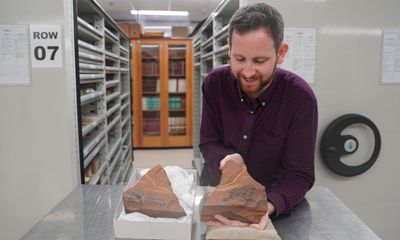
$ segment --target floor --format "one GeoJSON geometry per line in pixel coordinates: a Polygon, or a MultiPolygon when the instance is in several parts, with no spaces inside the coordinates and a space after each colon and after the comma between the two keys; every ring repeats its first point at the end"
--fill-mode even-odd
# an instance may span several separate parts
{"type": "Polygon", "coordinates": [[[134,156],[133,167],[136,168],[150,168],[160,163],[163,166],[178,166],[184,168],[193,168],[193,162],[192,164],[193,156],[193,148],[185,148],[183,149],[134,149],[133,152],[134,156]]]}

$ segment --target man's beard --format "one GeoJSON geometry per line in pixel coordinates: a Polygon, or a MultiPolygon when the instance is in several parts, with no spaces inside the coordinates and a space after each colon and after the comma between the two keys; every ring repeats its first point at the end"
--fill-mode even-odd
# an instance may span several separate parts
{"type": "Polygon", "coordinates": [[[262,75],[257,72],[255,72],[255,74],[249,78],[244,78],[241,73],[242,72],[234,73],[233,74],[238,82],[240,87],[246,94],[250,94],[249,98],[250,97],[254,97],[255,94],[257,98],[263,91],[268,88],[274,77],[277,65],[277,63],[275,63],[274,68],[272,73],[268,78],[268,80],[264,80],[262,75]],[[251,90],[244,84],[245,80],[243,79],[249,79],[253,80],[257,82],[256,88],[249,91],[247,90],[251,90]]]}

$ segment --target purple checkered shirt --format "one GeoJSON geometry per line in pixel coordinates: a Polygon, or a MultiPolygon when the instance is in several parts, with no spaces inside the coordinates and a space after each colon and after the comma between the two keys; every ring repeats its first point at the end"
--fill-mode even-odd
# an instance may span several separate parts
{"type": "Polygon", "coordinates": [[[238,153],[243,157],[249,173],[253,178],[266,187],[268,200],[272,202],[276,209],[275,216],[290,213],[291,209],[303,199],[307,191],[314,185],[314,157],[318,118],[317,113],[317,100],[310,87],[300,76],[285,70],[277,68],[273,80],[270,85],[255,101],[251,101],[242,91],[230,70],[230,66],[224,66],[214,70],[208,74],[202,85],[203,97],[202,117],[199,147],[205,160],[205,166],[211,179],[215,184],[219,182],[220,176],[219,163],[227,154],[238,153]]]}

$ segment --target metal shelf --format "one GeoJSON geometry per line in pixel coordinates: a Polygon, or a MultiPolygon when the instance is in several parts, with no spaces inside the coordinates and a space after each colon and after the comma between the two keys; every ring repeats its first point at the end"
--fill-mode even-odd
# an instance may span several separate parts
{"type": "Polygon", "coordinates": [[[127,156],[129,152],[129,148],[125,145],[122,145],[122,151],[121,160],[122,162],[126,161],[127,156]]]}
{"type": "Polygon", "coordinates": [[[118,44],[118,40],[119,41],[117,36],[113,33],[106,27],[105,28],[105,37],[118,44]]]}
{"type": "Polygon", "coordinates": [[[121,118],[121,117],[119,114],[116,118],[115,116],[115,119],[112,120],[111,123],[108,124],[107,128],[107,132],[111,130],[118,122],[121,118]]]}
{"type": "Polygon", "coordinates": [[[123,164],[125,164],[124,171],[122,175],[123,179],[122,178],[122,182],[124,185],[127,178],[129,179],[129,175],[132,169],[132,153],[133,152],[129,151],[125,159],[124,158],[125,163],[123,164]]]}
{"type": "Polygon", "coordinates": [[[198,38],[194,41],[193,48],[194,49],[195,49],[199,47],[201,47],[201,40],[202,39],[198,38]]]}
{"type": "Polygon", "coordinates": [[[123,100],[124,99],[130,95],[130,93],[125,93],[121,95],[121,100],[123,100]]]}
{"type": "Polygon", "coordinates": [[[107,165],[107,161],[104,161],[101,165],[97,171],[90,179],[88,184],[91,185],[97,184],[100,178],[103,174],[106,169],[108,164],[107,165]]]}
{"type": "Polygon", "coordinates": [[[122,139],[122,143],[124,143],[127,138],[129,134],[129,132],[127,132],[123,135],[122,139]]]}
{"type": "Polygon", "coordinates": [[[94,158],[106,144],[107,140],[104,138],[92,151],[84,160],[84,168],[86,168],[91,162],[94,158]]]}
{"type": "Polygon", "coordinates": [[[228,29],[229,25],[227,25],[221,29],[214,35],[214,39],[217,41],[221,40],[222,39],[226,40],[226,38],[227,38],[229,34],[228,29]]]}
{"type": "Polygon", "coordinates": [[[119,139],[113,144],[115,145],[112,145],[109,152],[107,156],[107,159],[108,161],[111,160],[111,159],[115,153],[118,149],[118,148],[121,144],[122,140],[120,139],[119,139]]]}
{"type": "Polygon", "coordinates": [[[105,76],[104,74],[80,74],[79,76],[81,81],[84,80],[93,80],[98,79],[103,80],[105,76]]]}
{"type": "Polygon", "coordinates": [[[86,135],[100,124],[105,118],[104,116],[99,116],[101,117],[97,117],[94,121],[89,124],[82,127],[82,137],[86,136],[86,135]]]}
{"type": "Polygon", "coordinates": [[[103,54],[104,52],[105,51],[101,48],[95,46],[84,41],[80,40],[78,40],[78,46],[84,48],[91,50],[98,53],[103,54]]]}
{"type": "Polygon", "coordinates": [[[79,51],[79,56],[80,60],[81,58],[83,59],[87,59],[97,62],[102,62],[104,61],[103,57],[102,57],[95,55],[79,51]]]}
{"type": "Polygon", "coordinates": [[[119,170],[114,171],[114,173],[112,177],[111,184],[117,184],[118,180],[119,182],[123,182],[124,181],[119,181],[120,178],[126,179],[125,178],[127,174],[131,168],[129,165],[131,164],[131,160],[130,162],[128,157],[124,158],[123,156],[121,159],[120,165],[118,169],[119,170]]]}
{"type": "Polygon", "coordinates": [[[106,99],[106,101],[107,103],[116,98],[121,95],[120,94],[119,92],[116,92],[112,94],[107,96],[106,99]]]}
{"type": "Polygon", "coordinates": [[[127,63],[129,62],[129,59],[128,58],[120,57],[120,61],[127,63]]]}
{"type": "Polygon", "coordinates": [[[113,185],[115,185],[120,177],[122,172],[123,165],[120,165],[120,166],[117,171],[111,178],[110,184],[113,185]]]}
{"type": "Polygon", "coordinates": [[[205,49],[211,46],[212,46],[213,40],[213,38],[209,38],[209,39],[205,41],[205,42],[201,44],[201,48],[205,49]]]}
{"type": "Polygon", "coordinates": [[[127,122],[129,120],[129,116],[127,116],[121,123],[122,126],[124,126],[127,122]]]}
{"type": "Polygon", "coordinates": [[[96,136],[91,139],[89,139],[85,147],[84,145],[83,151],[84,159],[88,154],[88,153],[92,151],[97,144],[101,141],[103,137],[105,137],[106,134],[103,130],[103,132],[101,132],[96,136]]]}
{"type": "Polygon", "coordinates": [[[104,74],[79,74],[80,84],[88,84],[93,83],[100,82],[104,81],[104,74]]]}
{"type": "Polygon", "coordinates": [[[102,32],[98,30],[93,26],[81,18],[79,17],[77,17],[78,23],[78,33],[80,33],[87,37],[94,38],[92,39],[101,40],[102,38],[102,32]]]}
{"type": "Polygon", "coordinates": [[[119,58],[119,56],[113,53],[106,50],[105,53],[106,60],[107,59],[117,61],[119,58]]]}
{"type": "Polygon", "coordinates": [[[100,184],[108,184],[109,182],[109,177],[107,176],[105,177],[104,178],[100,180],[100,184]]]}
{"type": "Polygon", "coordinates": [[[127,54],[129,53],[128,49],[124,48],[126,47],[120,46],[121,53],[122,52],[123,52],[127,54]]]}
{"type": "Polygon", "coordinates": [[[212,50],[211,52],[209,52],[205,54],[200,58],[203,60],[212,60],[213,54],[212,50]]]}
{"type": "Polygon", "coordinates": [[[109,88],[117,85],[120,84],[120,80],[118,79],[116,80],[106,81],[106,88],[109,88]]]}
{"type": "Polygon", "coordinates": [[[229,54],[228,53],[229,47],[230,46],[227,45],[223,46],[215,50],[214,52],[216,56],[225,55],[229,54]]]}
{"type": "Polygon", "coordinates": [[[105,66],[105,68],[103,68],[107,71],[105,72],[118,72],[120,70],[119,67],[105,66]]]}
{"type": "Polygon", "coordinates": [[[201,52],[198,52],[194,54],[194,58],[199,57],[201,56],[201,52]]]}
{"type": "Polygon", "coordinates": [[[107,111],[107,115],[106,113],[107,117],[108,117],[114,113],[115,111],[119,110],[121,105],[120,104],[119,102],[118,104],[117,104],[107,111]]]}
{"type": "Polygon", "coordinates": [[[90,167],[94,159],[98,159],[100,165],[90,178],[91,171],[87,171],[85,177],[89,177],[89,184],[106,184],[120,180],[121,173],[125,173],[125,169],[119,171],[118,176],[110,175],[123,165],[122,156],[125,158],[127,154],[132,154],[132,148],[122,150],[122,136],[129,140],[131,138],[132,126],[126,125],[122,129],[121,120],[132,113],[125,110],[130,106],[129,99],[131,88],[129,83],[130,67],[129,45],[130,41],[113,20],[104,11],[91,1],[78,1],[77,9],[76,27],[78,31],[75,37],[77,41],[75,59],[79,65],[77,83],[77,88],[88,94],[80,95],[80,103],[81,121],[88,124],[82,125],[80,137],[82,156],[81,162],[84,168],[90,167]],[[81,119],[90,118],[86,123],[81,119]],[[120,116],[124,109],[124,117],[120,116]],[[129,101],[120,102],[125,99],[129,101]]]}
{"type": "Polygon", "coordinates": [[[121,111],[123,111],[129,106],[129,102],[126,103],[121,106],[121,111]]]}
{"type": "Polygon", "coordinates": [[[102,96],[105,93],[101,91],[96,91],[96,92],[84,95],[83,95],[80,97],[81,105],[82,106],[91,102],[102,96]]]}
{"type": "Polygon", "coordinates": [[[103,70],[103,65],[88,64],[86,63],[79,63],[79,65],[80,69],[84,69],[97,70],[103,70]]]}
{"type": "Polygon", "coordinates": [[[120,148],[119,150],[113,159],[113,160],[110,161],[109,169],[109,173],[110,175],[112,174],[114,169],[117,164],[117,163],[121,161],[121,157],[122,149],[120,148]]]}

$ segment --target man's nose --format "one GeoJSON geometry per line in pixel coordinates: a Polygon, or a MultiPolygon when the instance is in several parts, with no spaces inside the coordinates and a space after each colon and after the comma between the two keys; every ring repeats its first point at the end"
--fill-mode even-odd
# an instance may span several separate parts
{"type": "Polygon", "coordinates": [[[255,70],[253,64],[251,63],[246,63],[242,71],[242,75],[246,78],[250,78],[251,77],[255,74],[255,70]]]}

